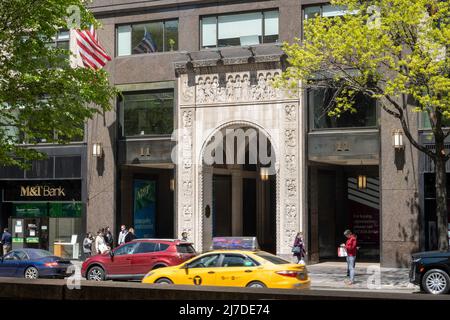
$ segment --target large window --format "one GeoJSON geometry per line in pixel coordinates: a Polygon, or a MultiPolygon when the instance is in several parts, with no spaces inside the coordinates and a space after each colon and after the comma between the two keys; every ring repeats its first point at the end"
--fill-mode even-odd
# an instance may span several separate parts
{"type": "Polygon", "coordinates": [[[345,112],[339,117],[331,117],[328,115],[329,111],[333,109],[334,105],[332,102],[335,90],[331,89],[322,88],[318,89],[310,89],[307,94],[308,106],[310,117],[310,124],[312,129],[350,128],[363,127],[375,127],[377,124],[376,100],[370,99],[361,94],[355,97],[354,106],[358,112],[353,113],[349,111],[345,112]]]}
{"type": "Polygon", "coordinates": [[[174,114],[174,94],[172,89],[167,90],[162,90],[142,92],[132,92],[123,94],[121,105],[122,119],[122,135],[127,136],[171,134],[173,130],[174,114]]]}
{"type": "Polygon", "coordinates": [[[345,8],[347,7],[339,6],[333,6],[329,4],[325,5],[323,5],[311,6],[305,7],[303,11],[304,13],[304,19],[314,18],[315,16],[330,17],[342,16],[346,14],[347,13],[352,13],[345,8]]]}
{"type": "Polygon", "coordinates": [[[153,22],[138,24],[117,26],[117,56],[122,56],[147,53],[171,51],[175,51],[178,50],[178,20],[171,20],[167,21],[153,22]]]}
{"type": "Polygon", "coordinates": [[[209,48],[231,46],[236,46],[255,45],[263,43],[273,43],[278,41],[278,11],[272,11],[256,12],[228,15],[204,17],[201,19],[202,43],[202,48],[209,48]]]}

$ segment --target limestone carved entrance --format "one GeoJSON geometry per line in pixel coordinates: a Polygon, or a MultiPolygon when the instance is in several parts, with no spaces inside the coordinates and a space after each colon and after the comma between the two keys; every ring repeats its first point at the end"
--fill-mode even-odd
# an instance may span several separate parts
{"type": "MultiPolygon", "coordinates": [[[[253,128],[269,140],[275,154],[275,166],[276,174],[274,180],[276,192],[273,197],[274,221],[263,221],[258,224],[259,234],[264,234],[263,230],[266,224],[275,223],[276,254],[289,254],[295,234],[303,229],[303,191],[301,187],[303,180],[303,141],[301,137],[302,132],[299,109],[301,99],[297,96],[293,97],[280,90],[273,88],[271,84],[273,77],[281,73],[280,69],[257,68],[239,65],[239,66],[198,67],[193,73],[181,72],[178,76],[178,109],[177,152],[176,156],[177,168],[177,228],[178,236],[185,230],[199,251],[209,250],[212,233],[213,188],[214,168],[204,162],[205,150],[215,134],[228,128],[253,128]]],[[[243,226],[238,224],[240,217],[235,217],[235,223],[232,227],[232,234],[239,234],[243,226]]],[[[238,205],[232,201],[231,206],[238,205]]]]}

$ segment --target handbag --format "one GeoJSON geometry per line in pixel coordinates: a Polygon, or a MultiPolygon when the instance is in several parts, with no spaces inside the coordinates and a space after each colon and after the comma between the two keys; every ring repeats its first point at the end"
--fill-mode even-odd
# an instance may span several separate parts
{"type": "Polygon", "coordinates": [[[347,257],[347,252],[345,247],[338,247],[337,251],[338,257],[347,257]]]}
{"type": "Polygon", "coordinates": [[[293,252],[291,253],[300,253],[300,247],[296,246],[293,246],[291,251],[293,252]]]}

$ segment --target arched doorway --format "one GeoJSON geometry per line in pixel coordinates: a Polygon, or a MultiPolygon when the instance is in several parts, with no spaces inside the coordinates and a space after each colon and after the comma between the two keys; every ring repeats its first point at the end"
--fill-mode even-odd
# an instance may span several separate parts
{"type": "Polygon", "coordinates": [[[271,252],[276,253],[277,203],[277,183],[275,151],[269,138],[263,130],[247,123],[224,125],[213,133],[206,141],[201,151],[202,161],[202,200],[201,207],[203,212],[202,217],[203,249],[209,249],[212,237],[221,236],[253,236],[257,237],[261,249],[271,252]]]}

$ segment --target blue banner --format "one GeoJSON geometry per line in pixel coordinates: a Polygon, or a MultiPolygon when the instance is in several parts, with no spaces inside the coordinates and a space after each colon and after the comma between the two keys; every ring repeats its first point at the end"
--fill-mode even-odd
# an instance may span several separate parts
{"type": "Polygon", "coordinates": [[[137,238],[155,238],[155,226],[156,204],[156,181],[150,180],[133,180],[134,214],[134,227],[137,238]]]}

